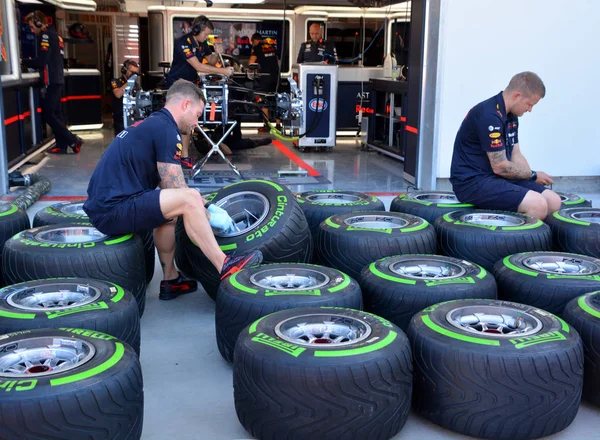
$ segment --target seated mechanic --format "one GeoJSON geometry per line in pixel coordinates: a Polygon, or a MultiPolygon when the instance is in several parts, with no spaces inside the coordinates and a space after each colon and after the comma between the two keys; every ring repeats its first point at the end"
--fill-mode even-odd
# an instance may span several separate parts
{"type": "Polygon", "coordinates": [[[470,110],[461,125],[456,137],[451,165],[451,182],[455,193],[460,203],[471,203],[478,208],[513,211],[522,213],[542,219],[558,210],[561,205],[560,197],[554,192],[544,186],[554,183],[552,179],[545,171],[533,171],[521,151],[518,139],[518,117],[531,110],[545,95],[545,87],[542,81],[534,72],[523,72],[514,76],[504,91],[478,104],[470,110]]]}
{"type": "Polygon", "coordinates": [[[205,206],[205,201],[196,190],[187,188],[180,163],[182,147],[181,140],[183,131],[190,132],[203,112],[205,100],[201,90],[189,81],[177,80],[168,91],[165,107],[122,131],[111,143],[100,160],[91,178],[88,188],[88,197],[83,207],[93,225],[101,232],[110,236],[154,229],[154,239],[164,276],[161,282],[159,299],[164,300],[174,299],[181,294],[195,291],[197,287],[196,281],[186,280],[177,271],[174,264],[175,236],[175,219],[182,215],[186,233],[195,242],[219,272],[222,279],[245,267],[260,264],[263,256],[258,250],[240,256],[226,255],[221,251],[210,227],[227,231],[234,228],[233,221],[225,211],[215,205],[205,206]]]}

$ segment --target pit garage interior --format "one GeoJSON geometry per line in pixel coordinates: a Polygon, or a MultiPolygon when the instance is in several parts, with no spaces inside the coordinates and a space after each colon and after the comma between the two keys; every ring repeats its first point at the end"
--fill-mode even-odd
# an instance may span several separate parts
{"type": "MultiPolygon", "coordinates": [[[[503,90],[511,76],[526,69],[538,73],[547,86],[547,96],[520,120],[520,146],[532,167],[554,176],[553,190],[581,198],[566,201],[565,209],[581,209],[566,224],[588,229],[579,236],[581,253],[558,247],[552,228],[552,244],[520,251],[553,251],[539,256],[540,272],[525,264],[518,272],[542,284],[541,278],[566,278],[558,289],[586,294],[600,289],[599,232],[600,168],[596,152],[599,127],[595,120],[599,91],[594,85],[599,61],[584,48],[594,39],[600,4],[583,0],[555,3],[539,0],[446,0],[378,1],[369,8],[332,0],[220,2],[125,0],[4,0],[1,7],[2,77],[0,148],[0,190],[4,204],[0,219],[13,212],[10,202],[24,198],[30,224],[13,231],[5,239],[34,225],[35,215],[59,203],[79,202],[87,196],[88,180],[113,138],[110,80],[119,76],[124,59],[140,63],[139,87],[146,92],[159,88],[165,71],[159,63],[172,60],[173,40],[196,15],[206,14],[218,29],[208,41],[235,52],[241,66],[248,63],[247,37],[258,30],[276,40],[283,78],[295,78],[304,97],[303,118],[309,118],[313,88],[306,80],[322,73],[321,66],[295,64],[300,44],[309,38],[309,25],[320,24],[325,38],[336,45],[340,63],[324,67],[328,93],[336,89],[337,97],[328,101],[327,122],[320,118],[318,93],[312,121],[326,133],[298,139],[257,131],[262,125],[261,116],[247,107],[235,109],[244,139],[272,139],[270,144],[235,152],[224,159],[214,153],[199,170],[185,170],[188,185],[205,195],[234,194],[236,185],[259,181],[249,188],[282,188],[295,194],[329,190],[363,193],[367,197],[336,194],[338,204],[382,202],[378,217],[359,218],[356,228],[377,231],[364,240],[377,244],[386,222],[402,222],[386,216],[401,197],[422,194],[421,202],[446,204],[435,195],[450,190],[450,164],[456,131],[471,106],[503,90]],[[55,137],[41,116],[39,74],[21,67],[19,59],[35,55],[35,39],[21,19],[35,9],[51,17],[65,41],[65,94],[62,109],[69,128],[85,142],[79,154],[49,154],[55,137]],[[570,262],[583,270],[566,274],[548,269],[561,251],[586,255],[570,262]],[[74,23],[82,23],[89,34],[79,40],[68,33],[74,23]],[[392,53],[398,66],[389,70],[384,61],[392,53]],[[565,82],[565,65],[573,75],[565,82]],[[240,35],[227,37],[230,28],[240,35]]],[[[249,370],[235,375],[238,391],[234,400],[234,373],[243,367],[230,365],[217,345],[216,319],[243,320],[242,309],[223,314],[214,298],[219,283],[198,277],[198,291],[171,301],[158,300],[162,270],[156,255],[148,284],[133,296],[145,295],[145,309],[140,320],[139,370],[107,388],[110,416],[95,424],[95,415],[85,415],[88,402],[75,391],[53,413],[14,400],[33,387],[25,373],[11,377],[2,349],[4,336],[0,336],[0,426],[21,426],[23,436],[0,433],[0,438],[231,439],[393,438],[404,439],[531,438],[564,439],[600,439],[600,300],[587,308],[594,318],[581,334],[586,349],[585,367],[597,376],[584,379],[598,395],[579,400],[585,358],[575,344],[575,325],[560,308],[560,321],[541,314],[516,310],[517,318],[550,329],[555,338],[546,344],[527,333],[514,346],[531,349],[515,362],[536,378],[520,378],[538,392],[536,399],[520,392],[517,370],[493,370],[504,356],[476,349],[472,358],[457,358],[458,372],[442,373],[453,353],[443,358],[400,361],[410,347],[364,374],[372,380],[369,391],[359,379],[346,389],[338,386],[362,368],[357,356],[326,357],[300,371],[293,364],[307,347],[263,335],[263,378],[249,370]],[[467,383],[477,383],[472,394],[462,396],[468,421],[460,410],[418,403],[417,390],[456,396],[467,383]],[[532,357],[565,340],[576,354],[548,354],[543,364],[532,357]],[[415,363],[415,372],[385,374],[383,363],[415,363]],[[143,376],[143,405],[123,383],[141,382],[143,376]],[[541,426],[533,420],[561,406],[562,410],[541,426]],[[493,392],[500,387],[508,397],[501,406],[493,392]],[[434,386],[423,385],[437,374],[445,379],[434,386]],[[235,398],[254,409],[236,410],[235,398]],[[251,396],[249,379],[262,395],[251,396]],[[406,402],[388,395],[407,392],[406,402]],[[383,395],[377,405],[364,396],[383,395]],[[27,415],[36,413],[38,422],[27,422],[27,415]],[[280,394],[267,405],[269,392],[280,394]],[[454,414],[456,420],[443,417],[445,410],[454,414]],[[335,400],[352,402],[349,410],[335,400]],[[79,410],[84,419],[68,418],[79,410]],[[385,420],[372,414],[388,411],[385,420]],[[322,371],[332,370],[335,380],[322,371]]],[[[478,283],[495,275],[500,299],[520,303],[506,291],[504,273],[492,265],[470,278],[478,283]]],[[[68,273],[25,269],[23,275],[4,274],[4,285],[40,279],[42,273],[64,278],[68,273]]],[[[475,238],[456,254],[461,261],[487,254],[486,242],[475,238]]],[[[199,273],[195,254],[182,252],[176,264],[186,275],[199,273]]],[[[371,315],[355,313],[343,322],[368,322],[369,332],[385,327],[371,315]]],[[[34,261],[40,244],[28,250],[9,249],[15,261],[34,261]]],[[[341,267],[362,250],[348,245],[338,257],[341,267]]],[[[490,219],[478,229],[515,228],[514,224],[490,219]]],[[[302,264],[336,260],[323,251],[319,259],[303,256],[302,264]]],[[[1,308],[0,319],[13,319],[19,310],[1,308]]],[[[191,154],[198,162],[208,151],[191,146],[191,154]]],[[[298,278],[309,279],[310,266],[295,270],[298,278]]],[[[231,295],[233,301],[253,290],[251,285],[231,295]]],[[[301,133],[309,122],[287,121],[301,133]]],[[[240,71],[232,79],[237,85],[250,77],[240,71]]],[[[448,255],[434,245],[429,252],[402,252],[448,255]]],[[[484,332],[465,337],[489,342],[484,332]]],[[[254,330],[274,321],[271,317],[254,324],[254,330]]],[[[353,276],[366,294],[360,270],[353,276]]],[[[538,234],[534,221],[523,236],[538,234]]],[[[6,303],[11,290],[2,290],[0,301],[6,303]]],[[[317,272],[330,283],[336,274],[317,272]]],[[[252,240],[261,237],[260,229],[251,231],[252,240]]],[[[4,250],[2,269],[11,261],[4,250]]],[[[319,247],[316,233],[308,247],[319,247]]],[[[316,301],[333,308],[350,306],[316,301]]],[[[388,332],[371,338],[389,340],[388,332]]],[[[73,237],[64,239],[71,244],[83,242],[73,237]]],[[[312,193],[324,205],[327,197],[312,193]]],[[[405,339],[401,330],[394,345],[405,339]]],[[[80,225],[79,234],[92,234],[80,225]]],[[[414,329],[409,342],[418,340],[414,329]]],[[[450,335],[443,344],[458,340],[450,335]]]]}

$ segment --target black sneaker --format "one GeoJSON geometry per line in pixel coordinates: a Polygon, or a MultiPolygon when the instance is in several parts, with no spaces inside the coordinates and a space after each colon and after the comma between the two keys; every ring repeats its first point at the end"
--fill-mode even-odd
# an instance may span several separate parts
{"type": "Polygon", "coordinates": [[[238,256],[227,256],[224,262],[222,270],[221,269],[220,280],[221,280],[241,270],[246,267],[249,267],[258,265],[262,262],[263,258],[263,253],[259,250],[255,250],[247,254],[238,256]]]}
{"type": "Polygon", "coordinates": [[[168,281],[162,280],[160,284],[159,300],[171,300],[176,298],[180,295],[195,292],[197,289],[197,282],[194,280],[189,280],[182,278],[181,273],[177,279],[168,281]]]}
{"type": "Polygon", "coordinates": [[[76,136],[76,142],[70,146],[70,147],[75,154],[78,154],[81,150],[82,145],[83,147],[84,141],[84,140],[78,136],[76,136]]]}

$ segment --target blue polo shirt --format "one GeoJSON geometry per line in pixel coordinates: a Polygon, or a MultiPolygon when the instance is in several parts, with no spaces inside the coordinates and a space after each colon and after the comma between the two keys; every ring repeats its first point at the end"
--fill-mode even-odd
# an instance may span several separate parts
{"type": "Polygon", "coordinates": [[[451,176],[450,181],[455,189],[465,188],[472,184],[476,179],[495,175],[492,169],[487,153],[505,150],[507,158],[510,160],[513,148],[518,141],[518,118],[511,114],[507,115],[502,92],[478,104],[470,110],[460,126],[455,141],[451,165],[451,176]]]}
{"type": "Polygon", "coordinates": [[[123,201],[129,198],[157,188],[161,180],[157,168],[157,162],[171,163],[180,165],[180,160],[182,147],[181,134],[171,113],[163,108],[146,119],[135,123],[118,134],[108,147],[98,163],[90,180],[88,188],[88,197],[83,207],[88,216],[105,213],[123,201]]]}
{"type": "Polygon", "coordinates": [[[197,78],[197,71],[186,61],[195,56],[201,63],[205,56],[211,55],[212,51],[210,47],[206,41],[202,43],[197,43],[192,34],[187,34],[180,37],[174,41],[173,54],[173,58],[170,69],[167,75],[166,86],[168,89],[177,79],[184,79],[194,83],[197,78]]]}

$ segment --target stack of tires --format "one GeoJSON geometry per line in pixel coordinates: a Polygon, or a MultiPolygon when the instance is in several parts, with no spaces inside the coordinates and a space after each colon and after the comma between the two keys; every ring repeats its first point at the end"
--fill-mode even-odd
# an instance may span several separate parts
{"type": "Polygon", "coordinates": [[[71,203],[54,205],[37,213],[31,230],[27,215],[19,209],[23,225],[12,230],[2,249],[2,273],[7,286],[0,289],[0,385],[6,392],[0,394],[0,425],[5,438],[85,438],[140,439],[143,427],[143,382],[139,358],[140,348],[140,315],[144,310],[146,277],[151,275],[145,269],[144,250],[141,238],[133,234],[117,237],[106,237],[86,222],[87,218],[76,212],[81,207],[71,203]]]}

